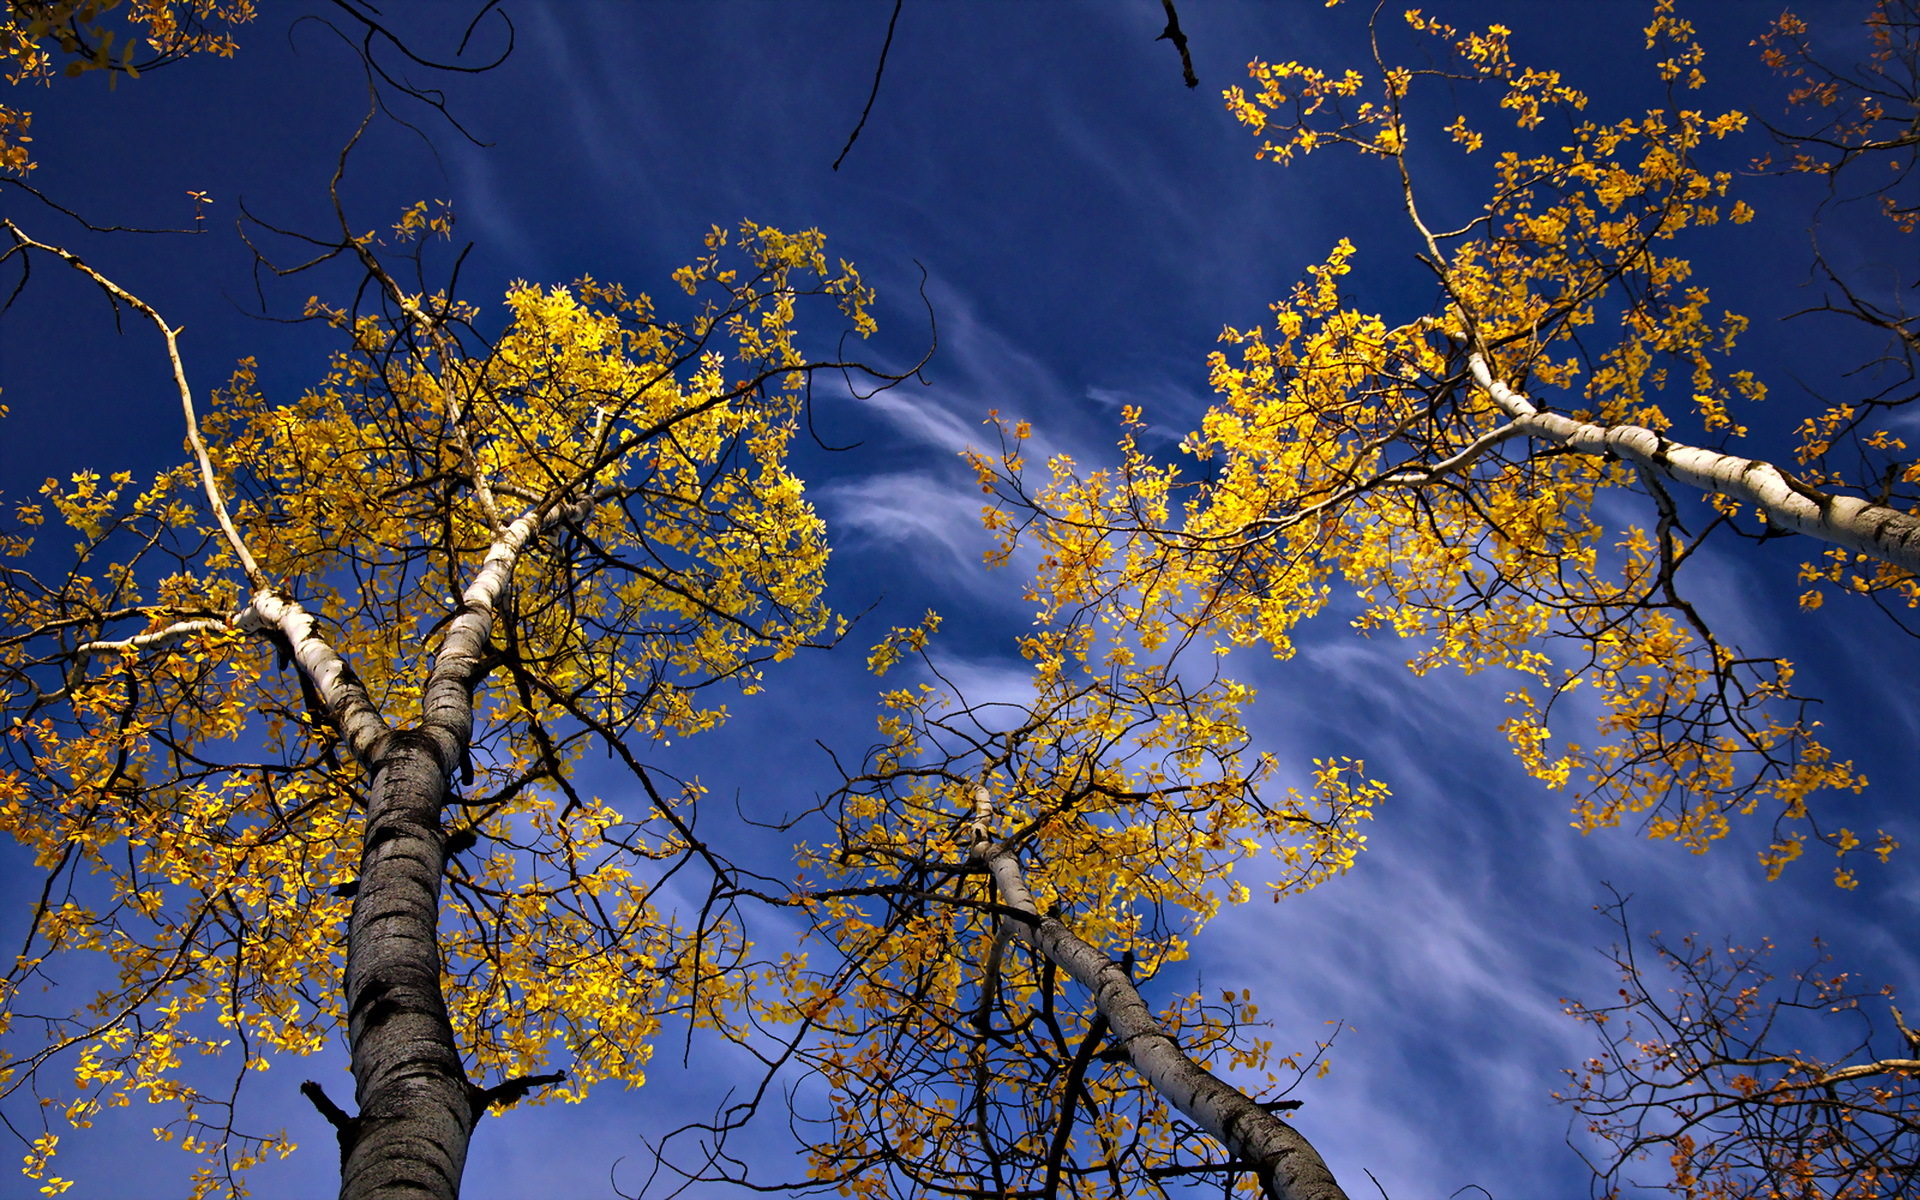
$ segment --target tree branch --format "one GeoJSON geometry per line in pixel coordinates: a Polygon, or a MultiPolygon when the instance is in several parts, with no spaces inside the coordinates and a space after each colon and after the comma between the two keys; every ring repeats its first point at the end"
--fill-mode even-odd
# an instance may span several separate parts
{"type": "Polygon", "coordinates": [[[1199,81],[1193,66],[1187,38],[1180,26],[1174,0],[1161,0],[1168,19],[1164,31],[1154,40],[1170,40],[1178,51],[1182,64],[1185,86],[1190,89],[1197,88],[1199,81]]]}
{"type": "Polygon", "coordinates": [[[471,1097],[475,1119],[484,1114],[488,1108],[495,1106],[507,1107],[518,1102],[535,1088],[565,1082],[568,1078],[567,1072],[563,1070],[545,1074],[511,1078],[488,1088],[472,1087],[471,1097]]]}
{"type": "Polygon", "coordinates": [[[1097,1012],[1075,1054],[1063,1085],[1057,1124],[1049,1148],[1043,1194],[1049,1200],[1057,1196],[1062,1165],[1075,1120],[1075,1106],[1084,1084],[1084,1077],[1096,1050],[1108,1033],[1109,1023],[1103,1012],[1097,1012]]]}
{"type": "Polygon", "coordinates": [[[837,171],[863,129],[876,99],[898,17],[904,0],[896,0],[874,76],[871,91],[859,120],[843,149],[832,165],[832,170],[837,171]]]}
{"type": "Polygon", "coordinates": [[[992,800],[986,788],[975,786],[972,857],[991,872],[1004,903],[1038,917],[1036,927],[1020,931],[1030,944],[1093,993],[1095,1004],[1136,1071],[1169,1103],[1203,1128],[1236,1158],[1255,1165],[1268,1194],[1276,1200],[1347,1200],[1318,1152],[1301,1134],[1182,1051],[1156,1020],[1128,973],[1117,962],[1067,929],[1057,918],[1041,915],[1027,888],[1018,862],[1008,844],[989,840],[992,800]]]}
{"type": "Polygon", "coordinates": [[[359,1133],[359,1118],[350,1116],[330,1099],[321,1085],[317,1081],[307,1080],[300,1085],[300,1090],[335,1130],[343,1168],[359,1133]]]}
{"type": "Polygon", "coordinates": [[[52,254],[84,274],[116,301],[124,303],[153,322],[164,337],[174,380],[180,396],[189,441],[195,451],[206,497],[225,538],[240,563],[252,589],[258,591],[268,586],[267,578],[253,558],[232,521],[221,493],[210,457],[198,427],[191,390],[180,355],[177,340],[179,330],[169,326],[154,308],[99,273],[70,252],[29,238],[9,218],[3,223],[18,245],[52,254]]]}
{"type": "Polygon", "coordinates": [[[134,655],[144,650],[169,647],[197,633],[233,632],[235,625],[225,618],[205,618],[179,622],[161,629],[115,641],[90,641],[82,644],[74,650],[75,657],[83,662],[91,657],[109,654],[134,655]]]}
{"type": "Polygon", "coordinates": [[[1468,357],[1474,380],[1524,431],[1584,453],[1614,456],[1671,480],[1707,492],[1723,494],[1756,506],[1764,513],[1769,524],[1852,549],[1920,574],[1920,520],[1905,512],[1854,497],[1823,492],[1810,487],[1769,463],[1671,441],[1644,427],[1628,425],[1599,426],[1538,409],[1529,398],[1493,376],[1485,356],[1477,350],[1468,357]]]}

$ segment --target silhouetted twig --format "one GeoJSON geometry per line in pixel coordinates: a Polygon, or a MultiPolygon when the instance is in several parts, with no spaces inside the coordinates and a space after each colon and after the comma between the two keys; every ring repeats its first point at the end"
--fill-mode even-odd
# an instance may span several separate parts
{"type": "Polygon", "coordinates": [[[896,0],[875,73],[871,91],[858,123],[850,135],[845,146],[834,162],[832,169],[837,171],[864,127],[875,101],[903,0],[896,0]]]}
{"type": "Polygon", "coordinates": [[[1193,67],[1187,37],[1181,29],[1177,12],[1173,0],[1161,0],[1168,19],[1166,27],[1156,40],[1170,40],[1178,51],[1181,59],[1185,85],[1190,89],[1197,88],[1199,81],[1193,67]]]}

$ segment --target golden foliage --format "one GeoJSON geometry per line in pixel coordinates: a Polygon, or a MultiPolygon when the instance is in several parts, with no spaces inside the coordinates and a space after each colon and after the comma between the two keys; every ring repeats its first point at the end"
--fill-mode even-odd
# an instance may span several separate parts
{"type": "MultiPolygon", "coordinates": [[[[1227,329],[1209,367],[1217,400],[1181,445],[1205,477],[1151,459],[1137,443],[1142,414],[1129,411],[1117,466],[1089,471],[1062,456],[1034,479],[1004,423],[999,454],[974,454],[1001,560],[1025,537],[1043,551],[1035,597],[1046,620],[1100,606],[1148,646],[1203,636],[1291,655],[1295,630],[1346,587],[1360,600],[1359,631],[1387,630],[1417,643],[1412,670],[1497,668],[1517,676],[1503,730],[1528,773],[1573,795],[1576,825],[1591,830],[1639,814],[1647,834],[1702,850],[1729,830],[1728,816],[1766,805],[1777,821],[1770,871],[1796,853],[1815,792],[1866,784],[1823,746],[1782,660],[1747,657],[1720,641],[1674,581],[1704,535],[1738,516],[1730,507],[1684,515],[1664,483],[1617,460],[1533,439],[1470,375],[1476,356],[1492,378],[1565,398],[1576,420],[1724,440],[1745,436],[1738,413],[1766,393],[1752,373],[1727,364],[1748,322],[1716,307],[1673,244],[1752,210],[1728,198],[1734,174],[1702,163],[1710,145],[1745,128],[1745,115],[1692,108],[1686,94],[1704,85],[1704,51],[1664,0],[1645,32],[1666,106],[1615,120],[1596,119],[1558,73],[1516,64],[1505,27],[1464,33],[1413,11],[1406,19],[1439,65],[1412,70],[1378,62],[1376,75],[1254,63],[1255,91],[1228,90],[1227,106],[1262,139],[1259,155],[1285,162],[1320,147],[1345,144],[1387,164],[1440,289],[1433,310],[1396,319],[1352,306],[1341,288],[1359,254],[1345,239],[1275,309],[1269,328],[1227,329]],[[1429,228],[1406,146],[1429,127],[1469,155],[1490,140],[1465,110],[1428,127],[1413,90],[1424,80],[1491,83],[1520,148],[1494,153],[1484,212],[1452,232],[1429,228]],[[1562,709],[1592,713],[1595,737],[1574,739],[1548,722],[1562,709]],[[1649,517],[1627,520],[1616,497],[1635,489],[1651,495],[1649,517]],[[1565,132],[1544,140],[1534,132],[1550,121],[1565,132]]],[[[1859,839],[1815,831],[1843,854],[1859,839]]]]}
{"type": "MultiPolygon", "coordinates": [[[[1274,787],[1275,761],[1253,750],[1241,717],[1253,691],[1224,677],[1195,678],[1168,654],[1146,658],[1100,641],[1091,625],[1042,630],[1021,641],[1031,686],[1007,697],[964,697],[949,687],[917,682],[883,694],[879,742],[831,800],[837,838],[801,848],[802,877],[788,902],[804,910],[827,965],[793,954],[769,969],[770,997],[753,1015],[773,1028],[805,1030],[794,1053],[827,1087],[826,1135],[811,1139],[808,1176],[851,1195],[897,1195],[980,1186],[1021,1193],[1056,1178],[1061,1195],[1105,1195],[1124,1178],[1129,1194],[1161,1194],[1168,1171],[1217,1158],[1217,1151],[1110,1048],[1097,1058],[1105,1023],[1076,999],[1078,984],[1019,938],[972,848],[984,838],[1016,855],[1036,906],[1145,979],[1179,962],[1222,903],[1245,903],[1251,891],[1233,874],[1269,852],[1277,864],[1273,898],[1300,892],[1346,871],[1365,844],[1364,824],[1387,793],[1356,761],[1316,763],[1312,792],[1274,787]],[[983,781],[990,797],[984,826],[972,790],[983,781]],[[1093,1116],[1076,1124],[1062,1114],[1085,1103],[1093,1116]]],[[[1157,1017],[1190,1056],[1254,1073],[1264,1098],[1325,1061],[1281,1054],[1251,1031],[1259,1012],[1247,993],[1178,996],[1157,1017]]],[[[933,617],[917,630],[897,630],[884,647],[894,659],[916,654],[925,678],[942,678],[926,644],[933,617]]]]}
{"type": "MultiPolygon", "coordinates": [[[[56,73],[73,78],[94,71],[108,71],[110,83],[197,53],[229,58],[237,48],[230,29],[250,21],[255,14],[254,0],[124,0],[48,0],[11,0],[0,15],[0,68],[13,88],[50,82],[56,73]]],[[[31,112],[0,102],[0,174],[26,175],[34,167],[28,147],[31,112]]]]}
{"type": "MultiPolygon", "coordinates": [[[[455,1036],[471,1078],[524,1076],[557,1059],[570,1075],[558,1098],[578,1101],[599,1081],[641,1082],[661,1017],[677,1011],[703,1021],[739,991],[740,933],[724,919],[687,931],[653,904],[661,875],[692,850],[684,811],[699,791],[611,803],[578,775],[590,745],[633,761],[630,741],[694,734],[726,719],[715,684],[758,690],[761,669],[838,630],[822,598],[827,551],[822,523],[786,462],[806,367],[792,328],[800,305],[825,297],[865,332],[869,294],[850,267],[828,272],[820,235],[748,225],[709,234],[707,254],[675,277],[696,304],[687,320],[665,320],[648,297],[586,279],[567,289],[518,284],[507,292],[505,331],[477,353],[416,337],[417,325],[312,306],[346,341],[317,385],[291,400],[270,400],[244,362],[202,423],[234,522],[274,588],[312,611],[375,705],[397,723],[417,719],[438,639],[498,536],[498,510],[555,512],[549,532],[522,551],[486,652],[465,779],[448,801],[450,836],[440,947],[455,1036]]],[[[246,1168],[294,1147],[285,1134],[236,1130],[231,1097],[188,1060],[218,1055],[237,1080],[278,1056],[312,1054],[343,1036],[343,927],[361,861],[366,779],[340,756],[341,732],[307,680],[229,614],[247,603],[247,585],[184,465],[138,490],[127,473],[47,482],[42,502],[18,506],[0,582],[0,695],[8,728],[0,824],[46,875],[25,948],[0,975],[0,1029],[63,961],[100,963],[107,980],[82,1008],[35,1018],[32,1046],[0,1064],[0,1096],[30,1089],[58,1102],[28,1175],[45,1175],[60,1122],[82,1127],[102,1107],[169,1102],[179,1114],[156,1132],[202,1158],[191,1194],[242,1193],[246,1168]],[[66,548],[40,534],[52,523],[74,540],[69,569],[45,574],[66,548]],[[72,1065],[71,1087],[57,1085],[55,1061],[72,1065]]],[[[442,297],[414,296],[400,310],[479,318],[442,297]]],[[[400,224],[427,230],[434,220],[418,209],[400,224]]]]}

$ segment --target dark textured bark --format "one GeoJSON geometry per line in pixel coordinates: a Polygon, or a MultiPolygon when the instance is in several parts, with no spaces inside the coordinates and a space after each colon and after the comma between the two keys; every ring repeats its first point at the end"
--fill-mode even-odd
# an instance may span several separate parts
{"type": "Polygon", "coordinates": [[[465,1075],[440,985],[441,958],[437,938],[440,891],[447,850],[441,816],[453,774],[468,751],[473,721],[471,693],[491,637],[496,606],[509,586],[519,552],[540,526],[531,513],[510,525],[495,543],[443,639],[425,685],[421,728],[388,734],[375,751],[360,874],[349,930],[346,980],[351,1056],[360,1112],[343,1168],[341,1200],[455,1200],[474,1124],[486,1105],[465,1075]]]}
{"type": "MultiPolygon", "coordinates": [[[[308,1092],[338,1132],[342,1154],[341,1197],[455,1200],[476,1114],[440,987],[439,903],[446,848],[440,813],[448,795],[451,768],[466,748],[471,728],[471,705],[449,712],[434,732],[390,730],[343,659],[315,632],[313,620],[298,604],[265,589],[256,595],[244,621],[281,634],[346,745],[371,776],[359,878],[353,884],[345,985],[350,1052],[359,1114],[351,1117],[308,1092]]],[[[485,644],[491,629],[491,603],[462,642],[485,644]]],[[[437,660],[432,677],[471,670],[472,654],[462,653],[446,668],[437,660]]]]}
{"type": "Polygon", "coordinates": [[[449,769],[434,741],[418,733],[395,733],[375,765],[357,893],[349,929],[346,987],[351,1055],[359,1111],[352,1145],[345,1156],[340,1194],[344,1200],[403,1197],[413,1200],[452,1200],[457,1194],[475,1116],[469,1086],[455,1043],[441,987],[437,929],[445,837],[439,814],[447,793],[449,769]]]}

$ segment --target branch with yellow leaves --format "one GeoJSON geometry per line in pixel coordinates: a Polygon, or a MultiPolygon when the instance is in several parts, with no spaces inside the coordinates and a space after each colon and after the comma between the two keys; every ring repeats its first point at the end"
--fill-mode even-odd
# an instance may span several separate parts
{"type": "Polygon", "coordinates": [[[1540,409],[1527,397],[1490,373],[1485,357],[1476,351],[1467,357],[1474,381],[1513,419],[1508,429],[1583,453],[1625,460],[1654,475],[1706,492],[1745,502],[1762,512],[1768,526],[1806,535],[1877,558],[1908,572],[1920,572],[1920,517],[1852,496],[1819,491],[1770,463],[1673,441],[1650,429],[1632,424],[1598,425],[1540,409]]]}
{"type": "MultiPolygon", "coordinates": [[[[1747,322],[1708,313],[1708,294],[1666,243],[1753,216],[1745,201],[1731,201],[1734,174],[1708,166],[1712,146],[1746,124],[1739,111],[1710,115],[1680,92],[1705,83],[1693,28],[1662,2],[1647,29],[1659,113],[1601,120],[1559,72],[1516,63],[1510,29],[1458,30],[1417,12],[1404,19],[1441,67],[1411,69],[1390,60],[1375,29],[1373,74],[1256,61],[1253,89],[1229,93],[1229,109],[1263,139],[1261,156],[1289,162],[1342,145],[1392,166],[1379,195],[1413,226],[1438,285],[1431,310],[1400,319],[1353,307],[1342,288],[1360,251],[1346,239],[1307,271],[1266,328],[1228,329],[1208,365],[1217,400],[1180,445],[1199,465],[1152,459],[1138,443],[1146,415],[1126,410],[1117,464],[1089,471],[1060,455],[1029,480],[1026,422],[999,422],[999,452],[972,455],[982,485],[998,498],[986,518],[1003,562],[1024,538],[1043,551],[1034,594],[1049,621],[1106,611],[1142,641],[1212,639],[1293,654],[1295,633],[1349,586],[1363,606],[1355,626],[1415,639],[1414,668],[1508,669],[1516,711],[1500,729],[1527,770],[1554,789],[1569,789],[1583,829],[1638,819],[1649,834],[1704,849],[1765,801],[1775,832],[1762,860],[1775,873],[1817,839],[1844,856],[1868,849],[1884,858],[1893,842],[1823,825],[1810,799],[1823,790],[1858,790],[1866,781],[1822,742],[1788,661],[1731,647],[1687,596],[1683,575],[1709,536],[1811,534],[1830,546],[1828,563],[1801,576],[1907,599],[1920,555],[1920,522],[1892,497],[1901,464],[1877,480],[1808,479],[1709,443],[1741,436],[1737,407],[1765,394],[1754,373],[1725,366],[1747,322]],[[1422,211],[1410,142],[1434,115],[1421,101],[1434,78],[1433,101],[1450,107],[1485,83],[1485,118],[1517,124],[1515,151],[1491,162],[1491,200],[1468,222],[1445,232],[1422,211]],[[1556,740],[1548,718],[1574,688],[1598,699],[1598,739],[1556,740]],[[1604,499],[1632,489],[1649,494],[1652,512],[1637,521],[1604,499]],[[1524,141],[1550,117],[1568,122],[1559,150],[1524,141]],[[1668,377],[1688,380],[1691,410],[1661,406],[1668,377]],[[1565,394],[1572,416],[1529,398],[1565,394]]],[[[1446,133],[1469,154],[1488,142],[1461,106],[1446,133]]],[[[1856,881],[1850,861],[1835,869],[1842,887],[1856,881]]]]}
{"type": "Polygon", "coordinates": [[[1254,1172],[1266,1194],[1276,1200],[1344,1200],[1345,1195],[1318,1153],[1298,1131],[1186,1054],[1156,1019],[1129,974],[1121,965],[1071,932],[1062,922],[1039,914],[1015,853],[992,838],[993,804],[986,788],[976,788],[971,857],[991,874],[1004,903],[1036,919],[1031,926],[1018,926],[1020,936],[1090,992],[1104,1025],[1139,1075],[1161,1096],[1220,1142],[1233,1159],[1254,1172]]]}
{"type": "Polygon", "coordinates": [[[1297,1133],[1275,1134],[1274,1094],[1321,1063],[1275,1054],[1249,1034],[1258,1012],[1245,992],[1179,996],[1154,1011],[1140,988],[1172,971],[1222,902],[1252,897],[1229,877],[1236,864],[1270,849],[1284,864],[1275,896],[1313,886],[1342,872],[1363,840],[1356,829],[1384,792],[1353,763],[1320,764],[1315,795],[1267,795],[1271,761],[1251,751],[1238,713],[1252,693],[1231,681],[1175,668],[1172,649],[1148,663],[1115,657],[1101,667],[1088,629],[1040,632],[1022,641],[1035,675],[1030,697],[968,702],[927,651],[937,617],[893,632],[869,661],[880,672],[908,663],[931,684],[884,693],[881,741],[810,816],[832,820],[832,837],[802,848],[802,876],[785,895],[737,881],[729,896],[801,910],[822,953],[765,963],[766,991],[729,1031],[769,1066],[755,1097],[684,1130],[663,1149],[662,1170],[684,1182],[732,1182],[799,1192],[827,1186],[977,1196],[1162,1195],[1182,1178],[1258,1176],[1279,1195],[1338,1195],[1297,1133]],[[798,1069],[827,1088],[825,1111],[800,1113],[810,1163],[807,1180],[776,1184],[746,1177],[723,1151],[785,1072],[798,1069]],[[1222,1065],[1244,1072],[1257,1090],[1242,1093],[1218,1073],[1222,1065]],[[674,1142],[698,1140],[701,1149],[688,1157],[674,1142]]]}
{"type": "Polygon", "coordinates": [[[318,691],[333,722],[356,757],[365,763],[388,727],[338,652],[317,633],[313,617],[296,601],[273,588],[233,520],[195,410],[193,394],[179,350],[179,333],[151,306],[64,249],[28,238],[10,219],[4,222],[17,250],[35,250],[58,257],[101,288],[116,305],[124,304],[149,320],[161,333],[181,407],[187,438],[196,460],[202,492],[223,538],[253,593],[242,611],[223,621],[206,619],[174,623],[160,629],[115,642],[90,641],[73,652],[82,671],[89,657],[111,651],[123,654],[173,647],[196,635],[228,631],[248,633],[272,631],[318,691]]]}
{"type": "Polygon", "coordinates": [[[179,352],[178,330],[170,326],[153,307],[91,268],[68,250],[32,240],[8,218],[3,222],[17,249],[38,250],[59,258],[99,286],[116,305],[125,304],[156,325],[164,341],[173,378],[179,397],[189,442],[195,454],[206,499],[226,541],[252,588],[265,588],[267,580],[234,525],[224,499],[195,414],[192,390],[179,352]]]}

